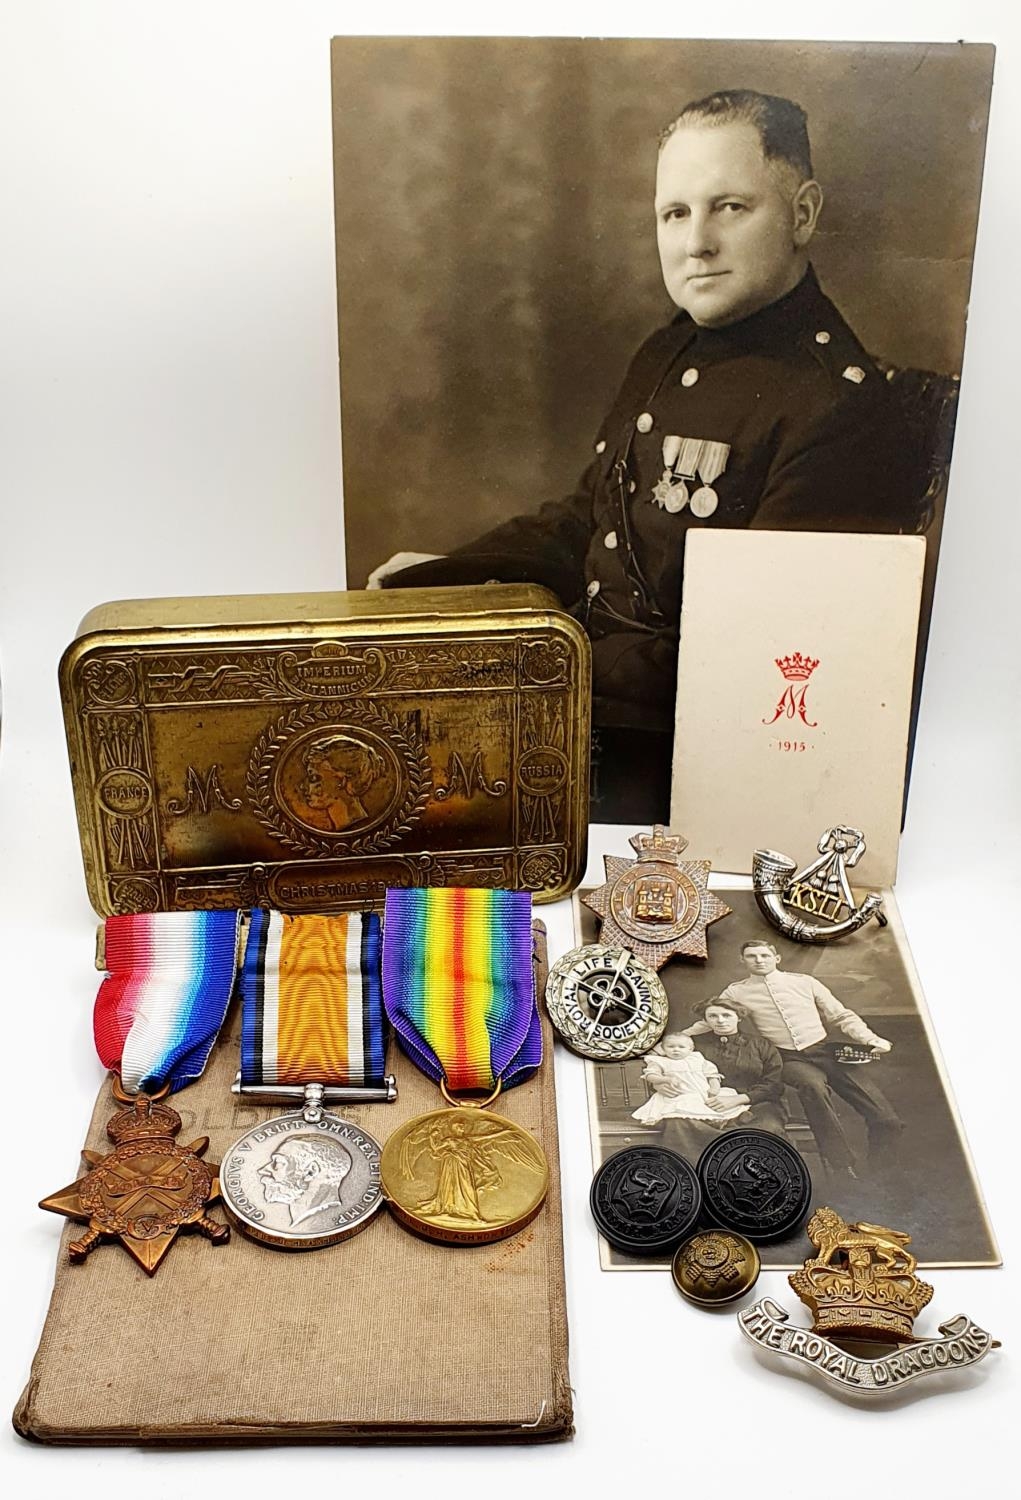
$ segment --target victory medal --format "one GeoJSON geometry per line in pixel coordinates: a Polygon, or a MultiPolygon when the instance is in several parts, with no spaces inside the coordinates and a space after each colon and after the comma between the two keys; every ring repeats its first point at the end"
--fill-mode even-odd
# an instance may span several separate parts
{"type": "Polygon", "coordinates": [[[520,891],[440,889],[387,891],[383,969],[386,1010],[404,1051],[438,1086],[450,1108],[431,1112],[400,1125],[386,1142],[381,1163],[382,1185],[391,1212],[405,1228],[450,1244],[486,1244],[517,1232],[541,1210],[550,1177],[544,1152],[530,1133],[513,1121],[488,1109],[501,1092],[529,1078],[542,1061],[542,1036],[534,989],[530,894],[520,891]],[[482,1102],[454,1095],[486,1091],[482,1102]]]}
{"type": "Polygon", "coordinates": [[[688,841],[679,836],[668,836],[659,824],[650,835],[637,833],[629,841],[638,855],[637,862],[604,855],[607,883],[581,899],[602,918],[600,943],[630,948],[638,959],[658,971],[674,954],[697,959],[707,959],[706,926],[731,913],[731,908],[708,890],[709,860],[684,860],[680,857],[688,841]]]}

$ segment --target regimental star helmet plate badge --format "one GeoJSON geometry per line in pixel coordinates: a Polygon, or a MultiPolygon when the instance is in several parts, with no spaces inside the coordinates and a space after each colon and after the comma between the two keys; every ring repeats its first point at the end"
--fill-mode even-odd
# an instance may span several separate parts
{"type": "Polygon", "coordinates": [[[606,883],[581,899],[601,917],[600,943],[627,947],[643,962],[658,971],[673,955],[702,960],[708,958],[706,927],[732,912],[730,907],[708,890],[710,861],[681,859],[688,840],[670,835],[658,824],[651,834],[635,834],[629,841],[639,857],[635,861],[604,855],[606,883]]]}

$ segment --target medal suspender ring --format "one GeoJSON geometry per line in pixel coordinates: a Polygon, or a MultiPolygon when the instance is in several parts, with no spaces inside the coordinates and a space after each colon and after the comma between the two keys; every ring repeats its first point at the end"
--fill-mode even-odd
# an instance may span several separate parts
{"type": "Polygon", "coordinates": [[[449,1092],[444,1074],[439,1080],[439,1088],[442,1096],[446,1103],[454,1107],[480,1109],[485,1109],[497,1099],[503,1090],[502,1078],[497,1078],[495,1086],[491,1093],[483,1099],[479,1100],[456,1097],[449,1092]]]}

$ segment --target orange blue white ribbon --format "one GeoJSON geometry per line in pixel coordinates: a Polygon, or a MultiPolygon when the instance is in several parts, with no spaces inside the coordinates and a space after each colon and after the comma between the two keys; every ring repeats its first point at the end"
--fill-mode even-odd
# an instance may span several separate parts
{"type": "Polygon", "coordinates": [[[532,958],[531,893],[481,889],[389,889],[386,894],[383,948],[384,1007],[403,1048],[427,1075],[454,1090],[491,1090],[499,1082],[505,1088],[523,1081],[542,1061],[542,1034],[536,1002],[532,958]]]}
{"type": "Polygon", "coordinates": [[[154,1092],[166,1084],[174,1092],[201,1076],[213,1044],[222,1025],[234,985],[240,913],[235,911],[130,914],[110,917],[105,924],[105,961],[108,972],[96,998],[93,1021],[96,1049],[105,1067],[119,1071],[126,1092],[154,1092]]]}
{"type": "Polygon", "coordinates": [[[305,915],[292,916],[257,909],[253,911],[241,976],[242,1010],[241,1087],[316,1082],[340,1086],[379,1085],[384,1084],[385,1046],[380,970],[380,918],[375,914],[305,915]]]}

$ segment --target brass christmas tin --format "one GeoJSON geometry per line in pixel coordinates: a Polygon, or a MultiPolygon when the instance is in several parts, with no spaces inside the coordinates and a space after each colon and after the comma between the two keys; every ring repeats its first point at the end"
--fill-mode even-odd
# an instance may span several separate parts
{"type": "Polygon", "coordinates": [[[132,601],[105,604],[87,614],[60,664],[60,683],[88,892],[97,913],[267,905],[287,912],[363,907],[381,899],[386,886],[485,885],[532,890],[539,901],[557,899],[576,887],[586,865],[591,657],[587,636],[547,590],[531,586],[487,587],[132,601]]]}

